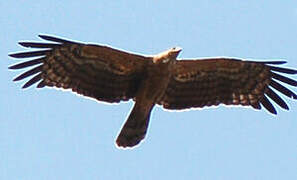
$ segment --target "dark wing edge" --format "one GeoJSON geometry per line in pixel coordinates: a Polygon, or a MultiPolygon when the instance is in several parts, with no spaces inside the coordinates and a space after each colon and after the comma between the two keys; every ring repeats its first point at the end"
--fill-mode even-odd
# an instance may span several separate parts
{"type": "Polygon", "coordinates": [[[286,110],[289,110],[289,108],[285,101],[272,89],[270,87],[274,88],[275,90],[288,97],[289,98],[297,100],[297,95],[293,92],[281,84],[279,82],[295,87],[297,87],[297,81],[277,73],[289,74],[291,75],[296,74],[297,74],[297,70],[288,68],[279,67],[267,65],[267,63],[263,63],[269,68],[270,72],[270,81],[265,90],[264,91],[264,95],[260,102],[267,110],[273,114],[277,114],[277,113],[274,107],[267,97],[268,97],[282,108],[286,110]]]}
{"type": "Polygon", "coordinates": [[[10,57],[23,59],[24,58],[32,58],[28,60],[11,66],[8,68],[14,70],[32,67],[33,68],[17,76],[13,81],[19,81],[32,76],[32,78],[24,84],[22,88],[27,88],[38,82],[37,88],[42,88],[46,86],[66,89],[70,89],[77,93],[94,98],[100,101],[111,102],[118,102],[122,100],[128,100],[133,98],[143,73],[142,69],[147,61],[143,61],[147,57],[129,53],[105,46],[86,44],[76,42],[59,38],[46,35],[39,35],[40,38],[44,40],[50,41],[50,43],[44,42],[19,42],[20,45],[27,48],[35,48],[39,49],[35,51],[21,52],[9,54],[10,57]]]}
{"type": "MultiPolygon", "coordinates": [[[[261,109],[261,105],[271,113],[273,114],[277,114],[277,112],[270,100],[274,101],[278,105],[285,110],[289,110],[289,108],[285,101],[275,92],[275,90],[288,97],[297,100],[297,95],[292,91],[283,85],[281,84],[283,83],[297,88],[297,81],[280,74],[279,73],[292,75],[297,74],[297,70],[288,68],[279,67],[274,65],[286,64],[286,61],[266,61],[262,62],[252,61],[244,61],[238,60],[236,61],[246,62],[252,64],[260,64],[256,66],[262,66],[263,71],[267,71],[267,75],[266,79],[263,79],[263,84],[260,83],[256,84],[256,89],[258,86],[261,96],[261,97],[248,94],[244,96],[240,96],[238,93],[233,99],[233,101],[217,102],[214,99],[211,104],[195,104],[194,99],[192,103],[187,104],[185,100],[183,103],[183,92],[182,85],[188,88],[192,87],[185,84],[190,82],[178,82],[172,78],[171,83],[172,83],[171,87],[172,89],[167,90],[164,97],[159,104],[162,104],[164,108],[168,109],[177,110],[191,108],[200,108],[206,106],[210,106],[222,104],[231,105],[247,105],[251,106],[256,109],[261,109]],[[174,95],[181,96],[180,100],[174,100],[174,95]],[[173,92],[176,90],[180,92],[177,93],[173,92]],[[174,104],[169,104],[171,100],[174,104]],[[177,90],[179,86],[181,89],[177,90]],[[234,99],[236,97],[236,102],[234,99]]],[[[192,100],[187,97],[184,97],[190,101],[192,100]]],[[[191,88],[195,90],[195,86],[191,88]]],[[[192,96],[196,94],[192,92],[192,96]]],[[[189,83],[195,83],[194,81],[189,83]]],[[[200,86],[197,83],[196,86],[200,86]]],[[[184,61],[180,61],[181,63],[184,61]]],[[[169,85],[170,88],[170,82],[169,85]]]]}
{"type": "MultiPolygon", "coordinates": [[[[21,52],[9,54],[10,57],[17,58],[36,58],[24,62],[15,64],[16,65],[9,66],[9,69],[15,70],[30,67],[36,65],[40,65],[30,70],[25,72],[13,79],[13,81],[19,81],[24,79],[33,75],[36,75],[21,87],[23,88],[27,88],[39,81],[43,79],[41,75],[43,63],[46,61],[46,56],[54,50],[54,49],[59,48],[66,45],[75,44],[79,44],[79,43],[46,35],[38,35],[41,39],[51,41],[54,43],[50,43],[28,42],[19,42],[18,44],[24,47],[29,48],[34,48],[47,49],[45,50],[41,50],[25,52],[21,52]]],[[[41,81],[37,86],[37,88],[41,88],[45,86],[44,81],[41,81]]]]}

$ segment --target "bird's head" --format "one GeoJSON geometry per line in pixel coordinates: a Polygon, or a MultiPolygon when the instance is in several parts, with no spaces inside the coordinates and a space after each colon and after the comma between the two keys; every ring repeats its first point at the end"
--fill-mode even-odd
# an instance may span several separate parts
{"type": "Polygon", "coordinates": [[[170,49],[160,53],[154,57],[154,62],[157,63],[168,63],[168,62],[176,60],[176,59],[178,55],[181,51],[182,49],[179,47],[172,47],[174,48],[170,48],[170,49]]]}
{"type": "Polygon", "coordinates": [[[181,51],[183,49],[179,47],[174,47],[168,50],[168,56],[172,57],[170,58],[175,58],[175,60],[181,51]]]}

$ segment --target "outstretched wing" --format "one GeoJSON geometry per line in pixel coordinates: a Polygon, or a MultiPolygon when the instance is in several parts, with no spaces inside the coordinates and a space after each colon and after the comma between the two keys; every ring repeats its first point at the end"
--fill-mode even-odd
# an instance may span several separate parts
{"type": "Polygon", "coordinates": [[[261,104],[271,113],[276,114],[276,110],[267,97],[268,97],[281,107],[288,110],[289,108],[282,98],[278,96],[272,88],[280,92],[290,98],[297,99],[297,95],[293,92],[282,85],[277,81],[297,87],[297,81],[288,78],[277,73],[293,74],[297,74],[297,70],[295,70],[273,66],[274,65],[284,64],[286,61],[271,61],[267,62],[245,61],[236,59],[218,58],[211,58],[213,59],[187,60],[178,61],[173,69],[172,76],[166,91],[163,97],[159,102],[165,109],[184,109],[188,108],[210,106],[222,104],[229,105],[236,105],[251,106],[256,109],[261,109],[261,104]]]}
{"type": "Polygon", "coordinates": [[[14,81],[18,81],[28,77],[34,75],[28,82],[24,84],[23,88],[26,88],[39,81],[38,88],[46,86],[52,86],[60,88],[69,89],[80,94],[94,98],[100,101],[113,102],[118,102],[121,100],[127,100],[134,97],[141,80],[145,75],[145,66],[149,59],[150,58],[133,54],[118,50],[105,46],[78,43],[49,36],[43,35],[38,36],[45,40],[51,41],[51,43],[21,42],[19,44],[25,47],[43,49],[41,50],[17,53],[8,55],[15,58],[25,58],[38,57],[35,59],[23,62],[9,67],[11,69],[20,69],[37,65],[30,70],[25,72],[14,79],[14,81]]]}

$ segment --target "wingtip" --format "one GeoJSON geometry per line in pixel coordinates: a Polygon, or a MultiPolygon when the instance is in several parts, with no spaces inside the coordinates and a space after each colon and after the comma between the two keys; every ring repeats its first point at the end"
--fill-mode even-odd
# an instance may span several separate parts
{"type": "Polygon", "coordinates": [[[8,56],[14,58],[18,58],[17,54],[15,53],[11,53],[13,54],[8,54],[8,56]]]}
{"type": "Polygon", "coordinates": [[[287,104],[284,105],[286,106],[281,106],[282,108],[288,111],[289,111],[289,108],[287,104]]]}
{"type": "Polygon", "coordinates": [[[269,66],[270,70],[273,71],[282,73],[291,74],[297,74],[297,70],[293,69],[279,67],[273,66],[269,66]]]}
{"type": "Polygon", "coordinates": [[[11,81],[15,82],[20,80],[16,78],[15,78],[11,81]]]}
{"type": "Polygon", "coordinates": [[[26,42],[18,42],[18,44],[24,47],[28,47],[26,42]]]}
{"type": "Polygon", "coordinates": [[[14,82],[19,81],[23,79],[21,76],[19,76],[13,79],[14,82]]]}
{"type": "Polygon", "coordinates": [[[38,37],[41,38],[48,37],[48,35],[44,34],[38,34],[38,37]]]}
{"type": "Polygon", "coordinates": [[[281,75],[277,73],[271,73],[272,76],[271,77],[284,83],[288,84],[292,86],[296,86],[295,87],[297,86],[297,81],[293,79],[291,79],[285,76],[281,75]]]}
{"type": "Polygon", "coordinates": [[[39,34],[38,36],[40,39],[47,40],[53,37],[54,36],[51,36],[43,34],[39,34]]]}
{"type": "Polygon", "coordinates": [[[288,62],[284,60],[281,61],[264,61],[265,64],[272,64],[276,65],[285,64],[288,62]]]}
{"type": "Polygon", "coordinates": [[[18,42],[19,45],[23,47],[30,48],[34,47],[34,43],[35,44],[37,43],[29,42],[25,42],[21,41],[23,42],[18,42]]]}
{"type": "Polygon", "coordinates": [[[13,66],[9,66],[8,69],[13,69],[11,70],[15,69],[14,66],[16,65],[11,65],[13,66]]]}
{"type": "Polygon", "coordinates": [[[22,86],[22,89],[27,89],[29,86],[25,84],[25,85],[22,86]]]}
{"type": "Polygon", "coordinates": [[[277,115],[277,111],[275,109],[274,111],[270,111],[273,115],[277,115]]]}
{"type": "Polygon", "coordinates": [[[62,44],[74,44],[74,43],[78,44],[78,42],[73,42],[75,41],[68,40],[64,38],[62,38],[55,36],[41,34],[37,35],[40,36],[38,37],[44,40],[50,41],[62,44]]]}

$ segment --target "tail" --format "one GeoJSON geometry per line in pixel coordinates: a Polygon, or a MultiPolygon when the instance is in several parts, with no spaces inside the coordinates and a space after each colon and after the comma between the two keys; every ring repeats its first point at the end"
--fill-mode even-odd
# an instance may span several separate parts
{"type": "Polygon", "coordinates": [[[116,140],[116,144],[120,147],[132,147],[138,144],[142,140],[143,140],[146,134],[148,127],[152,106],[150,106],[146,108],[143,107],[137,103],[136,102],[129,116],[116,140]]]}

